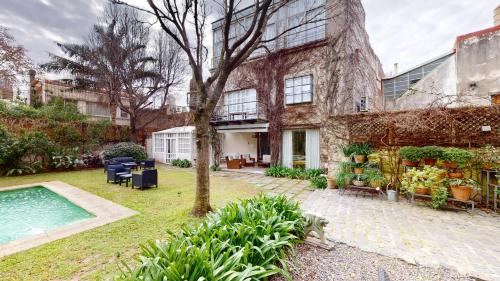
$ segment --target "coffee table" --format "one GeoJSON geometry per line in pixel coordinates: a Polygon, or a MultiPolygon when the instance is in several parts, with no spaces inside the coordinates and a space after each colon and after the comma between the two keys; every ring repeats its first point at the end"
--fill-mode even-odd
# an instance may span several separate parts
{"type": "Polygon", "coordinates": [[[120,187],[122,183],[122,181],[124,181],[126,182],[126,187],[128,187],[128,184],[132,177],[132,174],[121,174],[123,175],[119,175],[120,178],[119,183],[120,187]]]}
{"type": "Polygon", "coordinates": [[[137,170],[138,168],[138,164],[134,162],[124,162],[126,163],[122,163],[122,164],[124,167],[137,170]]]}

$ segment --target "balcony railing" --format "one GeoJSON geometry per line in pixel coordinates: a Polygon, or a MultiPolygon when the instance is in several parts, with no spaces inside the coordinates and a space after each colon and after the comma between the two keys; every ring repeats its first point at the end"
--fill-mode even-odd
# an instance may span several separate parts
{"type": "Polygon", "coordinates": [[[267,119],[263,105],[257,102],[253,101],[254,102],[245,102],[236,104],[228,105],[217,106],[212,116],[212,122],[233,122],[254,121],[267,120],[267,119]]]}

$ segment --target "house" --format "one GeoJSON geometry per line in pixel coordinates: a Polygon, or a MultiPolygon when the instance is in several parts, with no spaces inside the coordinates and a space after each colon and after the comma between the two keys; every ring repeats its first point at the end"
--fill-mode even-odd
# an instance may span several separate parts
{"type": "Polygon", "coordinates": [[[467,105],[487,105],[500,103],[500,5],[495,10],[495,26],[486,29],[463,35],[457,37],[452,51],[408,70],[383,79],[382,83],[385,101],[385,109],[390,110],[399,110],[437,106],[448,106],[455,107],[467,105]]]}
{"type": "Polygon", "coordinates": [[[8,100],[12,101],[13,99],[13,86],[10,80],[4,77],[0,77],[0,100],[8,100]]]}
{"type": "Polygon", "coordinates": [[[193,163],[195,158],[196,152],[194,133],[195,127],[193,126],[184,126],[180,127],[176,127],[152,133],[152,144],[146,146],[153,149],[147,152],[149,156],[159,162],[167,164],[171,164],[172,160],[179,159],[186,159],[193,163]]]}
{"type": "MultiPolygon", "coordinates": [[[[365,28],[365,15],[361,0],[346,1],[334,0],[296,0],[289,3],[268,21],[263,40],[272,38],[302,21],[307,23],[289,31],[277,40],[266,43],[269,54],[262,48],[255,50],[247,61],[236,69],[231,75],[212,119],[212,125],[217,130],[221,145],[222,158],[239,158],[243,155],[249,155],[260,160],[266,155],[270,155],[273,163],[291,167],[320,168],[325,166],[328,161],[328,139],[325,129],[328,125],[328,117],[332,115],[363,111],[383,110],[383,96],[381,90],[382,67],[370,44],[365,28]]],[[[230,34],[235,39],[241,37],[252,13],[253,5],[238,12],[237,21],[232,23],[230,34]]],[[[222,19],[213,23],[213,63],[219,59],[222,41],[222,19]]]]}

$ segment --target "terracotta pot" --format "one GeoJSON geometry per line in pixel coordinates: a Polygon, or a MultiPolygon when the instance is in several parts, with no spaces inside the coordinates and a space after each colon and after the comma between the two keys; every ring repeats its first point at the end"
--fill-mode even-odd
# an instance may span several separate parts
{"type": "Polygon", "coordinates": [[[429,195],[430,193],[430,189],[425,187],[418,187],[415,189],[415,193],[421,195],[429,195]]]}
{"type": "Polygon", "coordinates": [[[424,158],[423,161],[424,159],[424,164],[430,166],[435,166],[435,165],[437,161],[437,159],[424,158]]]}
{"type": "Polygon", "coordinates": [[[454,199],[455,199],[463,201],[468,201],[470,198],[472,192],[472,188],[465,186],[450,186],[452,195],[454,199]]]}
{"type": "Polygon", "coordinates": [[[354,173],[358,175],[363,173],[363,168],[354,168],[354,173]]]}
{"type": "Polygon", "coordinates": [[[446,169],[455,169],[459,166],[454,162],[443,161],[442,163],[442,167],[446,169]]]}
{"type": "Polygon", "coordinates": [[[450,172],[448,173],[448,177],[451,179],[462,179],[464,177],[464,173],[462,172],[457,171],[455,172],[450,172]]]}
{"type": "Polygon", "coordinates": [[[443,179],[448,175],[446,171],[443,171],[443,172],[439,174],[438,179],[441,180],[443,179]]]}
{"type": "Polygon", "coordinates": [[[415,162],[407,160],[403,160],[402,163],[403,166],[416,167],[419,165],[419,162],[415,162]]]}
{"type": "Polygon", "coordinates": [[[335,181],[333,178],[334,177],[328,176],[327,178],[328,188],[333,189],[335,189],[336,188],[335,181]]]}
{"type": "Polygon", "coordinates": [[[355,164],[356,163],[365,163],[366,161],[366,155],[354,155],[355,164]]]}

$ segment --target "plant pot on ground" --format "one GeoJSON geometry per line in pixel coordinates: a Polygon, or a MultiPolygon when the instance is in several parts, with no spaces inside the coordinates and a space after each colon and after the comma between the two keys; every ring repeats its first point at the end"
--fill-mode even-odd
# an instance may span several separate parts
{"type": "Polygon", "coordinates": [[[478,189],[478,183],[471,179],[452,179],[447,182],[450,187],[453,198],[463,201],[467,201],[471,198],[472,190],[478,189]]]}
{"type": "Polygon", "coordinates": [[[405,146],[407,147],[402,147],[399,151],[400,158],[403,160],[402,165],[407,166],[414,167],[418,166],[419,163],[422,158],[422,153],[420,148],[412,146],[405,146]]]}
{"type": "Polygon", "coordinates": [[[359,175],[363,173],[363,168],[361,167],[355,167],[354,169],[354,173],[357,175],[359,175]]]}
{"type": "Polygon", "coordinates": [[[426,146],[420,148],[421,156],[423,158],[424,162],[425,165],[434,166],[439,158],[441,158],[442,154],[443,154],[443,150],[441,147],[435,146],[426,146]]]}
{"type": "Polygon", "coordinates": [[[333,189],[335,189],[336,188],[335,183],[335,181],[333,177],[332,176],[328,176],[327,179],[327,184],[328,188],[333,189]]]}
{"type": "Polygon", "coordinates": [[[419,186],[415,187],[415,193],[421,195],[429,195],[430,193],[430,188],[426,187],[422,185],[423,186],[419,186]]]}
{"type": "Polygon", "coordinates": [[[464,177],[464,173],[458,170],[453,171],[453,170],[448,173],[448,177],[451,179],[462,179],[464,177]]]}
{"type": "Polygon", "coordinates": [[[444,168],[451,169],[455,169],[458,167],[463,166],[471,159],[472,155],[469,151],[463,149],[455,148],[448,148],[443,151],[441,158],[443,160],[442,167],[444,168]]]}
{"type": "Polygon", "coordinates": [[[352,183],[356,186],[361,187],[366,185],[366,179],[367,179],[365,175],[361,174],[354,176],[352,183]]]}

